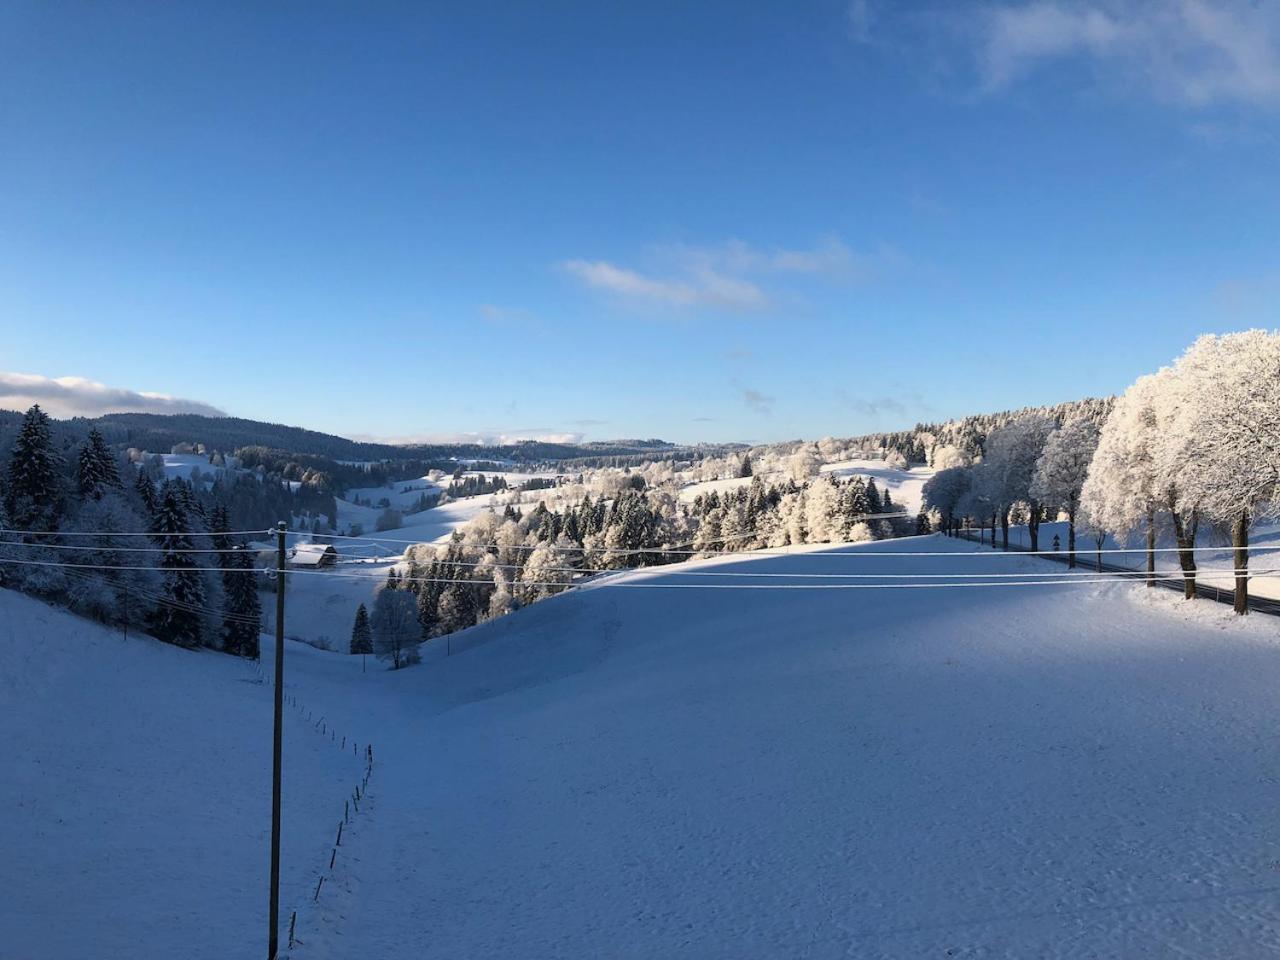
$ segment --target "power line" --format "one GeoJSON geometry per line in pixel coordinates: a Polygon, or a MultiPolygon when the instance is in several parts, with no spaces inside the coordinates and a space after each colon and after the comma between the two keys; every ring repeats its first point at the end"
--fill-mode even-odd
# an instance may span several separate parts
{"type": "MultiPolygon", "coordinates": [[[[566,581],[512,581],[521,586],[569,587],[591,582],[592,578],[629,573],[645,572],[678,577],[776,577],[788,579],[943,580],[965,580],[983,578],[988,582],[972,582],[973,586],[1000,586],[1001,582],[991,578],[1006,578],[1003,585],[1023,585],[1031,583],[1067,584],[1123,581],[1149,576],[1146,570],[1061,572],[1052,580],[1036,579],[1055,575],[1051,573],[1024,572],[1000,574],[892,574],[874,573],[852,574],[759,574],[706,571],[680,571],[663,567],[649,567],[598,571],[573,569],[585,577],[566,581]]],[[[186,567],[179,568],[127,565],[81,564],[0,558],[0,563],[28,566],[54,567],[71,570],[229,573],[262,573],[258,568],[186,567]]],[[[911,584],[810,584],[656,584],[606,583],[597,585],[616,587],[655,587],[763,589],[832,589],[860,587],[941,586],[965,586],[964,582],[936,583],[917,583],[911,584]]],[[[1200,570],[1200,577],[1247,575],[1251,579],[1272,579],[1280,575],[1280,568],[1262,568],[1251,572],[1246,568],[1200,570]]],[[[382,581],[383,576],[318,570],[294,569],[288,573],[355,580],[382,581]]],[[[486,584],[485,580],[439,577],[414,577],[405,575],[397,579],[402,583],[486,584]]],[[[1182,576],[1180,569],[1152,574],[1155,579],[1175,580],[1182,576]]]]}
{"type": "Polygon", "coordinates": [[[56,537],[148,537],[152,538],[190,536],[240,536],[263,535],[268,531],[260,530],[250,530],[217,532],[155,533],[149,532],[55,531],[0,529],[0,534],[10,535],[56,537]]]}
{"type": "MultiPolygon", "coordinates": [[[[260,549],[248,547],[216,548],[183,548],[160,546],[138,547],[115,546],[111,545],[101,546],[93,544],[54,544],[13,541],[0,541],[0,548],[16,547],[40,550],[76,550],[86,552],[145,553],[187,554],[251,554],[265,552],[265,548],[260,549]]],[[[221,534],[190,534],[186,536],[221,536],[221,534]]],[[[109,537],[120,536],[124,534],[102,534],[109,537]]],[[[84,536],[75,534],[66,534],[65,536],[84,536]]],[[[182,536],[177,534],[164,536],[182,536]]]]}
{"type": "MultiPolygon", "coordinates": [[[[553,552],[578,553],[595,551],[612,556],[640,555],[681,556],[722,556],[844,557],[859,559],[874,557],[1062,557],[1070,551],[1064,550],[905,551],[871,550],[851,551],[847,548],[886,541],[852,541],[827,544],[823,550],[799,550],[783,548],[761,548],[741,550],[676,549],[689,544],[680,544],[667,547],[631,548],[587,547],[583,546],[565,547],[549,544],[522,544],[472,543],[441,538],[435,541],[397,539],[374,536],[353,537],[335,534],[324,534],[327,539],[368,543],[375,547],[379,542],[438,548],[457,546],[466,549],[529,551],[543,549],[553,552]]],[[[1149,552],[1164,553],[1223,551],[1235,549],[1230,545],[1206,546],[1155,548],[1150,552],[1145,547],[1137,548],[1076,549],[1078,555],[1114,554],[1145,555],[1149,552]]],[[[1251,552],[1280,551],[1280,545],[1271,546],[1256,544],[1248,547],[1251,552]]],[[[715,538],[709,542],[725,542],[752,537],[758,534],[745,534],[729,538],[715,538]]],[[[789,547],[815,546],[813,544],[796,544],[789,547]]],[[[905,513],[882,516],[906,516],[905,513]]]]}

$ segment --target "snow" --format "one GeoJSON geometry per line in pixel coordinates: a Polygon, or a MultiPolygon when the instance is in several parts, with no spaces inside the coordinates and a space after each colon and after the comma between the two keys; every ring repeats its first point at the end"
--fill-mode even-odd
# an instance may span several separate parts
{"type": "MultiPolygon", "coordinates": [[[[6,892],[0,899],[0,957],[131,959],[140,956],[223,959],[265,954],[273,691],[247,662],[209,652],[194,653],[102,627],[7,590],[0,590],[0,718],[8,743],[0,786],[0,872],[6,892]]],[[[344,802],[364,772],[358,758],[320,734],[293,708],[286,709],[282,901],[284,915],[308,903],[321,868],[326,865],[344,802]]],[[[347,673],[359,664],[290,644],[289,660],[315,674],[335,666],[347,673]]],[[[341,732],[364,739],[369,724],[351,722],[341,732]]],[[[272,641],[264,636],[264,657],[272,657],[272,641]]]]}
{"type": "MultiPolygon", "coordinates": [[[[734,477],[693,483],[682,487],[679,493],[679,500],[684,503],[691,503],[699,496],[704,496],[714,492],[718,494],[735,491],[740,488],[750,486],[754,478],[750,477],[740,478],[734,477]]],[[[779,474],[775,477],[762,477],[763,482],[777,482],[783,479],[783,475],[779,474]]]]}
{"type": "MultiPolygon", "coordinates": [[[[346,531],[355,515],[365,526],[365,532],[359,540],[335,540],[334,545],[344,562],[337,569],[290,577],[286,600],[292,614],[286,629],[286,637],[339,650],[347,650],[357,605],[364,602],[371,611],[377,590],[393,567],[404,570],[400,560],[411,544],[442,542],[473,519],[493,506],[495,494],[483,494],[455,500],[419,513],[404,515],[402,527],[380,533],[374,531],[374,523],[381,510],[359,507],[342,500],[338,501],[339,527],[346,531]],[[336,574],[352,572],[348,562],[360,560],[355,569],[367,579],[351,579],[336,574]]],[[[263,609],[274,610],[273,595],[263,593],[263,609]]],[[[362,498],[371,492],[390,488],[369,488],[358,492],[362,498]]],[[[416,501],[417,493],[407,496],[416,501]]]]}
{"type": "MultiPolygon", "coordinates": [[[[316,906],[302,914],[296,958],[808,957],[1255,956],[1280,951],[1280,908],[1276,904],[1274,692],[1280,680],[1280,622],[1125,584],[922,590],[691,590],[677,584],[741,584],[747,572],[772,585],[812,584],[798,573],[1066,572],[1062,566],[1014,554],[976,561],[967,542],[930,537],[698,561],[685,566],[615,574],[450,638],[433,642],[421,667],[360,675],[358,661],[289,645],[289,688],[327,718],[376,742],[377,778],[316,906]],[[939,557],[889,556],[907,550],[940,551],[939,557]]],[[[15,816],[8,780],[0,848],[12,852],[2,928],[20,930],[16,953],[60,918],[40,956],[133,956],[140,941],[162,956],[176,925],[186,938],[175,956],[246,956],[258,951],[265,860],[259,854],[268,763],[262,710],[269,688],[240,682],[239,663],[119,640],[24,599],[0,594],[0,609],[58,637],[6,666],[5,702],[17,692],[28,800],[15,816]],[[78,796],[103,817],[46,842],[58,793],[78,796]],[[141,788],[117,803],[118,766],[142,742],[141,788]],[[59,660],[51,678],[35,651],[52,649],[59,660]],[[189,857],[161,857],[170,843],[189,857]]],[[[302,835],[325,841],[328,799],[290,811],[286,871],[317,859],[302,835]]],[[[326,779],[324,743],[292,776],[326,779]]],[[[295,723],[293,750],[318,739],[295,723]]]]}
{"type": "MultiPolygon", "coordinates": [[[[931,469],[921,466],[903,470],[887,466],[882,459],[850,459],[821,465],[821,473],[844,478],[858,476],[874,478],[877,486],[890,491],[895,504],[912,513],[918,512],[921,505],[924,485],[933,474],[931,469]]],[[[680,490],[680,501],[691,504],[697,496],[715,492],[722,494],[751,484],[753,477],[704,481],[687,485],[680,490]]],[[[785,482],[786,475],[782,473],[762,475],[762,480],[769,483],[785,482]]]]}
{"type": "MultiPolygon", "coordinates": [[[[424,493],[430,495],[442,492],[444,487],[425,477],[374,487],[356,488],[347,491],[345,500],[352,501],[357,499],[370,501],[376,505],[385,498],[393,509],[404,510],[413,507],[424,493]]],[[[371,511],[374,518],[383,508],[374,506],[371,511]]]]}
{"type": "Polygon", "coordinates": [[[913,514],[919,512],[922,504],[924,484],[933,476],[934,471],[927,467],[919,466],[903,470],[890,467],[881,460],[853,459],[822,465],[822,473],[843,477],[856,475],[873,478],[879,488],[889,490],[895,504],[913,514]]]}

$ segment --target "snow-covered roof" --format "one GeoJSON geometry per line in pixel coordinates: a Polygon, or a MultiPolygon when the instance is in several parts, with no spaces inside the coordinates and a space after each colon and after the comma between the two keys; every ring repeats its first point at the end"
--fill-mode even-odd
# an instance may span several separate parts
{"type": "Polygon", "coordinates": [[[336,562],[338,556],[333,544],[302,543],[295,546],[290,557],[291,564],[295,566],[307,566],[312,567],[331,564],[336,562]]]}

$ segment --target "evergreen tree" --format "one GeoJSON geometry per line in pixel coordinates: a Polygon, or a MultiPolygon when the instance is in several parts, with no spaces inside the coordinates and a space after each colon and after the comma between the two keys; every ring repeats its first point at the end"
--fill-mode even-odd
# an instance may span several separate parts
{"type": "Polygon", "coordinates": [[[175,484],[166,483],[152,525],[154,538],[162,550],[160,561],[163,600],[157,605],[152,617],[153,631],[158,638],[167,642],[190,647],[199,645],[202,634],[201,610],[205,599],[205,592],[193,554],[188,552],[194,547],[182,498],[175,484]]]}
{"type": "Polygon", "coordinates": [[[222,575],[224,602],[223,635],[225,652],[252,659],[258,659],[262,612],[261,601],[258,593],[257,574],[252,550],[241,549],[229,554],[223,554],[222,575]]]}
{"type": "Polygon", "coordinates": [[[350,654],[364,656],[373,652],[373,646],[372,631],[366,606],[362,602],[357,609],[353,626],[350,647],[350,654]]]}
{"type": "Polygon", "coordinates": [[[221,551],[232,549],[232,541],[230,535],[230,521],[228,511],[224,505],[218,504],[212,512],[210,519],[211,546],[215,549],[221,551]]]}
{"type": "Polygon", "coordinates": [[[77,484],[81,498],[85,500],[101,500],[108,490],[120,488],[121,482],[114,456],[100,433],[95,428],[90,430],[88,437],[78,456],[77,465],[77,484]]]}
{"type": "Polygon", "coordinates": [[[62,512],[61,475],[62,460],[54,449],[48,416],[34,404],[25,415],[11,453],[5,502],[10,522],[16,530],[54,531],[62,512]]]}
{"type": "Polygon", "coordinates": [[[866,488],[866,497],[868,513],[873,514],[878,514],[883,512],[880,494],[873,478],[868,478],[866,488]]]}
{"type": "Polygon", "coordinates": [[[155,516],[159,506],[154,483],[144,463],[137,470],[134,487],[147,516],[155,516]]]}

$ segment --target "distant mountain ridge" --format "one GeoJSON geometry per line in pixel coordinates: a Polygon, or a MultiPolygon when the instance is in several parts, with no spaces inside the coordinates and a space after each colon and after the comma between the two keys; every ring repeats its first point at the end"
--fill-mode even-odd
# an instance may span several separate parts
{"type": "MultiPolygon", "coordinates": [[[[75,418],[53,422],[54,434],[67,446],[79,443],[91,428],[97,428],[110,445],[141,448],[153,452],[167,452],[180,443],[199,443],[210,449],[229,453],[244,447],[261,447],[345,461],[462,459],[532,461],[631,456],[694,448],[656,439],[632,439],[587,442],[574,444],[532,441],[495,445],[473,443],[455,444],[395,444],[361,441],[298,427],[234,417],[210,417],[192,414],[113,413],[94,418],[75,418]]],[[[0,452],[7,451],[24,414],[0,409],[0,452]]]]}

